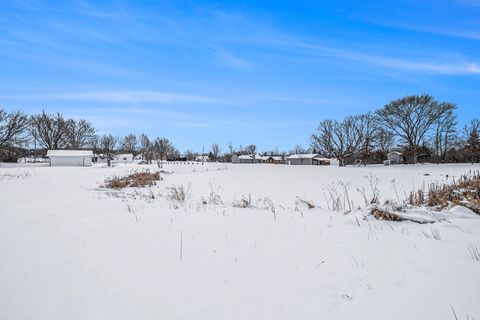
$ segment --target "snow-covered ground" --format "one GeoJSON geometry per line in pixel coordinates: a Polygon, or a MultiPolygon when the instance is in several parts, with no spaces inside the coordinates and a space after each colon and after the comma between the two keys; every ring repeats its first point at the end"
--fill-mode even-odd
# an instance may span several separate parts
{"type": "Polygon", "coordinates": [[[156,166],[127,165],[108,168],[97,166],[86,168],[52,168],[44,166],[0,166],[0,319],[327,319],[455,319],[454,312],[459,319],[480,318],[480,262],[471,258],[467,246],[475,245],[480,249],[480,217],[458,208],[440,214],[449,220],[432,224],[418,224],[411,222],[389,222],[363,218],[364,211],[354,209],[365,206],[361,190],[370,195],[370,182],[378,178],[381,201],[404,199],[411,190],[431,182],[451,180],[470,170],[480,170],[480,165],[441,165],[349,167],[345,168],[271,165],[165,164],[162,170],[170,172],[154,187],[139,190],[111,191],[100,188],[106,178],[145,168],[159,170],[156,166]],[[183,204],[167,199],[168,187],[181,185],[190,190],[191,195],[183,204]],[[238,208],[231,204],[250,197],[255,208],[238,208]],[[345,209],[332,211],[331,195],[336,193],[345,209]],[[222,199],[222,204],[210,204],[208,200],[212,190],[222,199]],[[314,202],[316,208],[308,209],[300,204],[297,197],[314,202]],[[344,214],[352,206],[353,212],[344,214]]]}

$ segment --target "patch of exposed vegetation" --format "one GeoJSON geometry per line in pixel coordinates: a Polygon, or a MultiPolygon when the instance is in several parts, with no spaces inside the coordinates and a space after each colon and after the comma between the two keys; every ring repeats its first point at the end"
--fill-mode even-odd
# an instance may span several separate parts
{"type": "Polygon", "coordinates": [[[191,186],[189,185],[186,187],[182,185],[175,185],[177,186],[172,186],[167,188],[167,198],[171,201],[178,203],[183,203],[188,199],[191,197],[191,186]]]}
{"type": "Polygon", "coordinates": [[[156,185],[157,181],[161,180],[160,172],[156,172],[152,173],[148,171],[144,171],[140,172],[137,172],[126,175],[127,176],[109,178],[105,180],[104,187],[111,189],[121,189],[131,187],[138,187],[136,188],[148,187],[156,185]]]}
{"type": "Polygon", "coordinates": [[[451,184],[442,184],[436,183],[428,185],[428,190],[422,189],[411,192],[408,198],[408,204],[415,206],[426,206],[434,208],[443,209],[455,205],[463,206],[480,215],[480,171],[470,172],[463,175],[456,181],[451,184]]]}
{"type": "Polygon", "coordinates": [[[392,221],[404,221],[405,219],[399,215],[395,213],[391,212],[389,212],[386,210],[381,209],[374,207],[376,208],[372,209],[371,214],[372,215],[377,219],[379,220],[392,221]]]}
{"type": "Polygon", "coordinates": [[[246,196],[242,196],[242,198],[241,199],[237,201],[233,201],[232,206],[238,208],[250,208],[253,206],[251,194],[250,195],[249,193],[248,198],[246,196]]]}

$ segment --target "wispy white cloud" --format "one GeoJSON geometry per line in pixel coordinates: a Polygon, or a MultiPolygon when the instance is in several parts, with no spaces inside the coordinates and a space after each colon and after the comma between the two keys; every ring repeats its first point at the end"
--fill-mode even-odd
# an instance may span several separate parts
{"type": "Polygon", "coordinates": [[[411,60],[399,58],[363,53],[352,50],[348,50],[305,42],[299,41],[271,40],[270,43],[279,46],[311,50],[310,53],[315,52],[322,55],[335,57],[384,67],[399,70],[415,72],[427,72],[441,74],[459,75],[460,74],[480,74],[480,65],[478,62],[468,61],[464,59],[457,59],[445,62],[437,62],[438,58],[433,57],[429,60],[411,60]]]}
{"type": "Polygon", "coordinates": [[[202,96],[187,94],[153,91],[90,91],[88,92],[56,93],[25,94],[1,95],[0,97],[4,99],[15,100],[40,100],[49,101],[58,100],[79,101],[98,102],[121,103],[167,103],[171,104],[180,103],[186,103],[193,104],[197,103],[206,104],[223,104],[227,102],[213,97],[202,96]]]}
{"type": "Polygon", "coordinates": [[[250,69],[253,65],[254,64],[250,61],[235,55],[229,52],[222,50],[217,52],[217,54],[220,61],[225,66],[237,69],[250,69]]]}

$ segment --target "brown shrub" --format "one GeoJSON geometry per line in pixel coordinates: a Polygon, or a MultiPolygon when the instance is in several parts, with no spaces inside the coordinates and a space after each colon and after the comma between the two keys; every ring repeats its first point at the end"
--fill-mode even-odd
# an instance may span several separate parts
{"type": "Polygon", "coordinates": [[[148,172],[138,172],[134,173],[121,177],[116,177],[110,178],[105,180],[105,184],[104,187],[112,189],[120,189],[130,187],[144,187],[156,185],[156,181],[161,180],[160,173],[158,172],[152,173],[148,172]]]}

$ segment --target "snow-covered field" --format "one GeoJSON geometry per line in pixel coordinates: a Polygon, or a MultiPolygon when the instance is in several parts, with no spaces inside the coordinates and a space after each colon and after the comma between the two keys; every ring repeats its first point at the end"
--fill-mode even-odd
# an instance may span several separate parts
{"type": "Polygon", "coordinates": [[[135,165],[82,168],[53,168],[41,166],[0,166],[0,319],[350,319],[455,319],[480,318],[480,262],[472,258],[466,246],[480,246],[480,217],[458,208],[437,214],[449,220],[430,224],[419,224],[411,222],[389,222],[363,218],[365,203],[359,189],[370,195],[370,182],[378,178],[381,200],[402,200],[414,188],[434,181],[449,181],[469,170],[480,170],[480,165],[439,165],[346,167],[308,167],[272,165],[235,165],[215,164],[195,165],[165,164],[162,170],[170,172],[156,186],[139,190],[113,191],[100,188],[105,178],[148,167],[135,165]],[[168,187],[181,185],[190,190],[190,196],[183,204],[167,198],[168,187]],[[335,191],[345,209],[355,209],[349,214],[332,210],[331,196],[335,191]],[[252,199],[253,208],[233,207],[241,198],[252,199]],[[316,208],[308,209],[299,202],[297,197],[314,202],[316,208]],[[212,189],[221,199],[222,203],[208,203],[212,189]]]}

